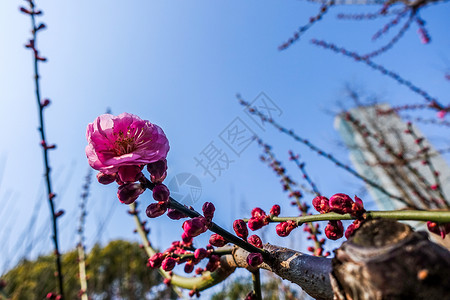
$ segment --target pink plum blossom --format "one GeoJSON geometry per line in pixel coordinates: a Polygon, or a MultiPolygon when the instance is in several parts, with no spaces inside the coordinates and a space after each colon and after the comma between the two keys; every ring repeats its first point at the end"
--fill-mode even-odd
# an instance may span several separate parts
{"type": "MultiPolygon", "coordinates": [[[[90,166],[95,169],[100,171],[105,174],[112,174],[120,171],[119,168],[125,166],[140,166],[159,161],[165,159],[170,147],[167,139],[162,129],[158,126],[129,113],[123,113],[117,116],[109,114],[104,114],[100,116],[92,123],[88,124],[86,136],[88,143],[85,150],[90,166]]],[[[128,176],[123,177],[132,177],[139,174],[123,174],[128,176]]],[[[130,170],[126,169],[128,173],[130,170]]]]}

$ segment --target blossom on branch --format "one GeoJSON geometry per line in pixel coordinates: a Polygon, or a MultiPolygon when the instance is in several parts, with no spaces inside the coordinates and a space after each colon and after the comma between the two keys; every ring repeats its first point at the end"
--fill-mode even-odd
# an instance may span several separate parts
{"type": "Polygon", "coordinates": [[[86,136],[88,141],[85,151],[91,167],[105,174],[111,174],[119,172],[119,177],[134,180],[133,176],[138,177],[137,168],[133,174],[133,168],[119,168],[126,166],[141,166],[159,161],[165,159],[170,147],[167,139],[162,129],[156,125],[141,119],[135,115],[127,113],[123,113],[117,116],[109,114],[104,114],[100,116],[92,123],[88,124],[86,136]]]}

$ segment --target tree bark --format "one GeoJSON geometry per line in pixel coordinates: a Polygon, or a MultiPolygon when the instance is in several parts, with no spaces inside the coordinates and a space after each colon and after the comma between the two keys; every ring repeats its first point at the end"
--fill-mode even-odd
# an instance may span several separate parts
{"type": "Polygon", "coordinates": [[[336,299],[450,299],[450,252],[444,248],[430,241],[426,232],[413,232],[409,226],[393,220],[380,219],[365,222],[362,226],[351,238],[335,251],[335,258],[333,258],[331,280],[336,299]]]}
{"type": "MultiPolygon", "coordinates": [[[[289,249],[268,244],[264,245],[264,249],[270,253],[271,260],[265,262],[258,267],[273,272],[282,278],[290,281],[298,285],[307,293],[316,299],[332,300],[381,299],[450,299],[450,251],[430,241],[426,232],[414,232],[409,226],[394,220],[380,219],[367,221],[345,242],[335,252],[335,257],[331,259],[312,256],[289,249]]],[[[248,252],[236,246],[232,255],[222,256],[221,265],[229,267],[240,267],[255,270],[248,266],[246,259],[248,252]]]]}

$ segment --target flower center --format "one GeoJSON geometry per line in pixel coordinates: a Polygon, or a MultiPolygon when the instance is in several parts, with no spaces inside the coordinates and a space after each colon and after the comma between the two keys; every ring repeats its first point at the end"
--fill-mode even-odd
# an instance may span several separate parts
{"type": "Polygon", "coordinates": [[[136,148],[135,138],[129,136],[130,132],[130,130],[129,129],[125,135],[123,131],[119,131],[118,133],[115,133],[116,137],[116,139],[114,143],[114,151],[117,156],[120,156],[125,154],[132,153],[136,148]]]}

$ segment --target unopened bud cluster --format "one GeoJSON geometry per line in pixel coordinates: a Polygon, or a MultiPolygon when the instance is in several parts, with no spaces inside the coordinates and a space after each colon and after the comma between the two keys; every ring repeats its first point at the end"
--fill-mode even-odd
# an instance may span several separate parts
{"type": "MultiPolygon", "coordinates": [[[[340,214],[350,214],[357,218],[347,229],[345,232],[345,237],[348,238],[356,229],[360,227],[362,219],[362,216],[365,211],[362,200],[355,195],[354,202],[347,194],[338,193],[329,198],[322,196],[318,196],[313,199],[312,203],[315,209],[320,213],[334,212],[340,214]]],[[[344,236],[344,228],[342,222],[339,220],[330,220],[325,229],[325,235],[332,240],[336,240],[344,236]]]]}

